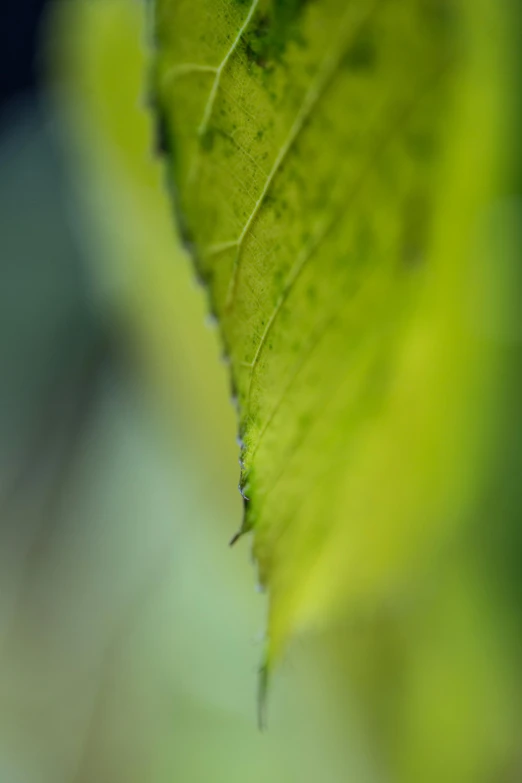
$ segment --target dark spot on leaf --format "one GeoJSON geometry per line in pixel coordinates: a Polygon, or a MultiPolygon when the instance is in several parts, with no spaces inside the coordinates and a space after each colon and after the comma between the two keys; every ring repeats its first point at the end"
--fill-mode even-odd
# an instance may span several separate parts
{"type": "Polygon", "coordinates": [[[212,150],[214,144],[215,136],[214,130],[211,128],[207,128],[204,133],[200,137],[200,142],[203,149],[208,152],[212,150]]]}
{"type": "Polygon", "coordinates": [[[344,65],[349,69],[353,71],[361,71],[374,69],[377,49],[373,32],[369,27],[364,27],[356,37],[353,43],[346,53],[344,59],[344,65]]]}
{"type": "Polygon", "coordinates": [[[282,60],[289,40],[304,47],[305,42],[302,36],[299,23],[302,11],[311,0],[272,0],[267,11],[259,15],[245,35],[245,52],[249,60],[261,68],[267,69],[272,62],[278,62],[282,60]]]}
{"type": "Polygon", "coordinates": [[[420,133],[421,132],[413,133],[413,132],[406,135],[406,143],[409,151],[412,156],[420,160],[427,160],[433,157],[435,150],[435,141],[433,136],[430,132],[420,133]]]}

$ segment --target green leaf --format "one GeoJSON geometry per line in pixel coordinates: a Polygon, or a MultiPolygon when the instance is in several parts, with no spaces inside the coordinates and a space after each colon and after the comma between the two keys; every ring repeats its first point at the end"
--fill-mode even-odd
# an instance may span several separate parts
{"type": "Polygon", "coordinates": [[[324,622],[348,608],[374,606],[412,586],[462,528],[475,501],[491,445],[499,359],[494,336],[500,327],[506,275],[492,248],[481,240],[480,226],[503,185],[509,144],[507,111],[510,49],[507,2],[456,0],[156,0],[156,96],[168,139],[169,167],[180,226],[219,323],[238,404],[241,447],[241,489],[246,499],[242,533],[252,529],[260,582],[269,590],[267,666],[279,655],[293,628],[324,622]]]}

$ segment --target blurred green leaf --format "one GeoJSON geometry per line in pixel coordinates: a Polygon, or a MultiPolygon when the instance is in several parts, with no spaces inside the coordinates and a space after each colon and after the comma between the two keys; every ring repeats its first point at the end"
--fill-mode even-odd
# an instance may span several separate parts
{"type": "Polygon", "coordinates": [[[461,527],[487,464],[499,361],[493,339],[504,305],[505,271],[491,247],[481,245],[480,224],[502,186],[506,163],[509,41],[507,3],[421,0],[292,2],[288,0],[156,0],[157,55],[155,77],[159,110],[166,132],[170,170],[180,226],[204,282],[230,359],[233,389],[238,401],[241,442],[241,489],[246,498],[242,532],[254,531],[254,555],[270,598],[267,663],[276,658],[294,627],[319,623],[349,606],[370,606],[388,599],[413,581],[461,527]]]}

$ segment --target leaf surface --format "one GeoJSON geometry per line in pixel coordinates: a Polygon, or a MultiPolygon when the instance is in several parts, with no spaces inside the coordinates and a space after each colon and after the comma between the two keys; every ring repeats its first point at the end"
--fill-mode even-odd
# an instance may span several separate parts
{"type": "Polygon", "coordinates": [[[478,226],[503,179],[507,69],[503,56],[505,5],[456,0],[157,0],[155,18],[157,49],[155,84],[169,148],[169,168],[180,227],[209,295],[210,306],[219,323],[238,407],[241,444],[241,490],[246,499],[242,533],[252,529],[260,582],[270,591],[267,664],[279,655],[292,629],[322,621],[348,607],[369,607],[389,599],[414,582],[462,526],[485,467],[498,358],[489,336],[500,318],[503,274],[488,251],[478,253],[478,226]],[[483,328],[484,305],[489,326],[483,328]]]}

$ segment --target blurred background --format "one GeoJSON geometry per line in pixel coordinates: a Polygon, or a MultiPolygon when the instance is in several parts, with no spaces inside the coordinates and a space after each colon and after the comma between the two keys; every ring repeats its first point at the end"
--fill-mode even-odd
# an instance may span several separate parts
{"type": "MultiPolygon", "coordinates": [[[[513,376],[506,385],[506,438],[497,469],[479,502],[485,523],[480,529],[481,546],[497,558],[492,581],[481,590],[453,567],[424,626],[404,610],[399,622],[380,615],[295,641],[275,677],[270,700],[269,731],[260,734],[256,724],[257,669],[261,655],[267,597],[257,593],[247,540],[231,551],[226,544],[241,522],[235,416],[215,326],[206,319],[205,299],[176,236],[147,93],[147,7],[136,0],[6,0],[0,12],[1,57],[0,182],[0,783],[197,783],[386,781],[398,778],[391,770],[407,770],[399,780],[440,780],[448,762],[456,780],[522,782],[519,669],[520,525],[520,333],[518,323],[510,328],[513,376]],[[503,517],[498,536],[491,535],[487,520],[503,517]],[[411,696],[406,713],[396,713],[406,688],[411,696]]],[[[520,197],[502,212],[502,230],[520,240],[520,197]]],[[[519,168],[511,188],[520,193],[519,168]]]]}

